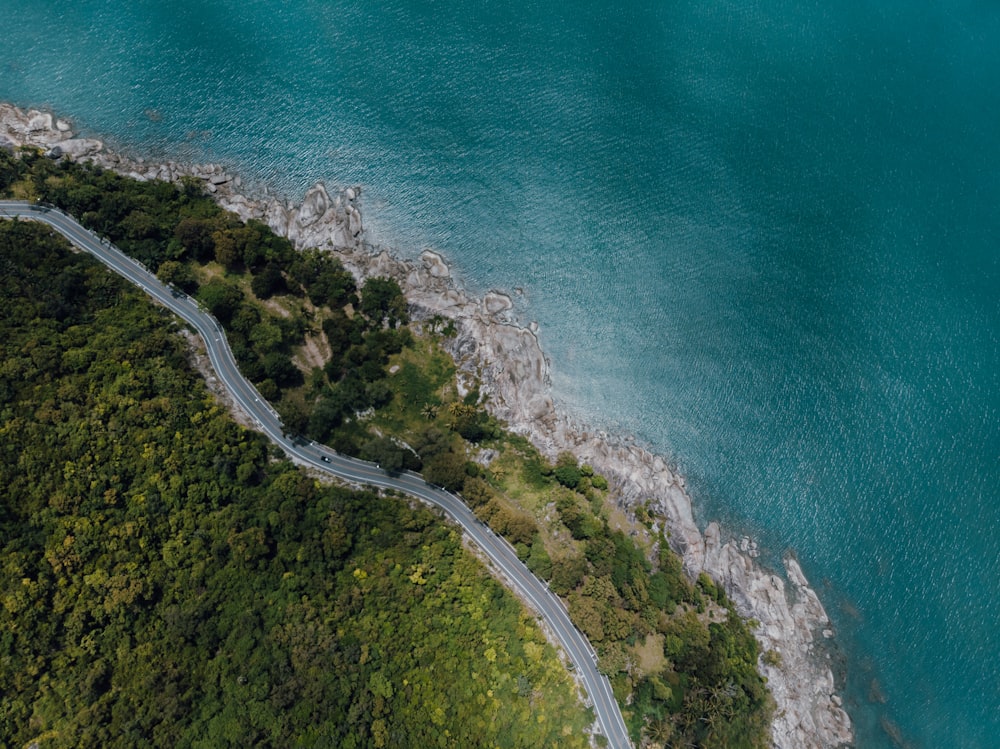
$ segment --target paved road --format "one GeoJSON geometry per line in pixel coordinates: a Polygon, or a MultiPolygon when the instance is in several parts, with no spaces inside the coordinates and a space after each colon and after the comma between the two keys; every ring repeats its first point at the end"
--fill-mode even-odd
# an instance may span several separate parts
{"type": "Polygon", "coordinates": [[[409,472],[391,476],[373,464],[338,454],[327,447],[287,437],[275,410],[239,372],[221,326],[192,299],[165,286],[140,264],[77,223],[73,218],[54,208],[50,209],[19,201],[0,201],[0,219],[16,217],[44,222],[140,288],[195,328],[205,341],[210,360],[220,379],[261,430],[295,461],[346,480],[404,492],[442,508],[483,551],[510,586],[538,612],[561,643],[585,686],[596,715],[598,726],[613,748],[624,749],[632,746],[621,713],[613,697],[610,684],[596,669],[594,652],[587,640],[573,625],[561,601],[519,561],[511,545],[476,518],[466,505],[455,495],[427,484],[420,475],[409,472]]]}

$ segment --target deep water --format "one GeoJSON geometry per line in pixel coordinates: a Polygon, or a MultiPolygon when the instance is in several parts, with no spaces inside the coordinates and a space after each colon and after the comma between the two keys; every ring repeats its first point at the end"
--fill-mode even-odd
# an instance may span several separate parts
{"type": "Polygon", "coordinates": [[[518,314],[539,321],[560,402],[590,422],[632,433],[678,463],[688,478],[701,515],[758,535],[774,556],[794,548],[835,622],[848,673],[846,696],[861,747],[890,748],[889,723],[914,747],[1000,747],[1000,182],[1000,7],[991,2],[680,2],[498,3],[433,0],[179,2],[86,0],[48,5],[1,3],[0,99],[70,114],[77,128],[148,157],[219,161],[293,198],[315,180],[364,186],[364,209],[374,237],[411,256],[431,245],[447,254],[472,289],[519,288],[518,314]]]}

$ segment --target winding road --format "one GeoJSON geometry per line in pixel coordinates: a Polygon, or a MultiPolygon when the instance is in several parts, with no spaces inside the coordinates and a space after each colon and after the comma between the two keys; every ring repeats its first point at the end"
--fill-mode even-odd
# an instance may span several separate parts
{"type": "Polygon", "coordinates": [[[286,435],[276,411],[239,372],[221,325],[191,298],[166,286],[144,267],[58,209],[20,201],[0,201],[0,219],[13,218],[36,220],[49,225],[76,246],[92,255],[176,314],[197,330],[204,340],[211,363],[221,381],[261,431],[297,462],[348,481],[400,491],[441,508],[483,552],[509,587],[538,613],[561,644],[585,687],[589,704],[593,707],[599,730],[616,749],[632,747],[620,709],[614,699],[609,681],[596,669],[596,653],[570,619],[562,601],[519,560],[510,544],[483,524],[457,496],[426,483],[420,475],[411,472],[390,475],[373,464],[338,454],[324,446],[286,435]]]}

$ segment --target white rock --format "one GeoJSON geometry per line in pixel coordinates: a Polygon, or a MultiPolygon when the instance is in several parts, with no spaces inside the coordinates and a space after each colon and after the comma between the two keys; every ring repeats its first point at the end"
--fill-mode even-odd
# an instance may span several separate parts
{"type": "Polygon", "coordinates": [[[298,209],[297,216],[298,223],[300,227],[307,227],[312,225],[321,219],[327,211],[330,201],[325,186],[318,184],[308,190],[301,204],[298,209]]]}
{"type": "Polygon", "coordinates": [[[497,315],[508,311],[514,306],[509,296],[501,293],[490,291],[484,297],[482,303],[484,311],[489,315],[497,315]]]}
{"type": "Polygon", "coordinates": [[[431,276],[437,279],[444,279],[450,277],[450,269],[441,256],[437,253],[430,250],[424,250],[419,257],[431,276]]]}
{"type": "Polygon", "coordinates": [[[51,114],[42,112],[35,110],[31,110],[28,114],[27,128],[29,132],[46,131],[53,131],[53,118],[51,114]]]}
{"type": "Polygon", "coordinates": [[[64,155],[69,155],[78,158],[94,155],[103,149],[103,142],[93,139],[71,138],[59,142],[59,145],[64,155]]]}

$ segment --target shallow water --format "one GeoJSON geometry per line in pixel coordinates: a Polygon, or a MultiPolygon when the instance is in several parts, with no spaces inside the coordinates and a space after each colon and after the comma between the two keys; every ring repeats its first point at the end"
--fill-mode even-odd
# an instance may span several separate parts
{"type": "Polygon", "coordinates": [[[82,0],[42,14],[24,4],[4,9],[5,44],[0,47],[0,98],[73,115],[77,128],[152,157],[219,161],[292,197],[316,180],[365,186],[364,207],[372,235],[411,257],[430,244],[454,260],[471,288],[523,288],[517,312],[539,322],[560,402],[591,422],[630,432],[679,463],[702,515],[757,534],[774,555],[793,547],[836,623],[848,670],[847,702],[863,748],[893,746],[880,723],[891,720],[914,747],[995,747],[1000,730],[1000,540],[1000,344],[1000,216],[995,207],[1000,197],[1000,9],[988,2],[919,3],[592,2],[577,8],[555,3],[355,2],[250,0],[216,3],[82,0]]]}

